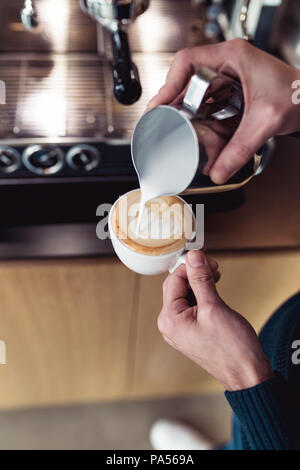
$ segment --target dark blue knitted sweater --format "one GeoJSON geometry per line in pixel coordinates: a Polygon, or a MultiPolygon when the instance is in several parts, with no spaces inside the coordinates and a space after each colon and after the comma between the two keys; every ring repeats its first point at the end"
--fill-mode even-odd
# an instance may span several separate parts
{"type": "Polygon", "coordinates": [[[273,369],[277,373],[274,377],[252,388],[233,392],[225,392],[226,397],[234,413],[233,438],[231,449],[274,450],[300,449],[300,365],[293,364],[292,355],[295,351],[292,347],[293,340],[300,340],[300,291],[278,309],[263,328],[259,336],[263,349],[270,361],[273,369]]]}

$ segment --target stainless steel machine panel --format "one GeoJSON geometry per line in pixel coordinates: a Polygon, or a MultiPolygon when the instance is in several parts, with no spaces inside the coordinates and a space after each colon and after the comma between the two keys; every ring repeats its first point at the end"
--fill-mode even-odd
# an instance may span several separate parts
{"type": "Polygon", "coordinates": [[[163,83],[172,58],[174,54],[134,54],[134,60],[139,66],[143,87],[143,94],[141,99],[135,104],[130,107],[124,107],[114,100],[112,93],[111,71],[108,63],[96,54],[66,55],[58,55],[46,56],[35,54],[25,55],[0,55],[0,78],[6,82],[7,90],[7,104],[0,109],[0,139],[31,137],[45,137],[55,139],[59,137],[94,138],[116,138],[128,140],[137,121],[144,110],[147,102],[156,92],[163,83]]]}

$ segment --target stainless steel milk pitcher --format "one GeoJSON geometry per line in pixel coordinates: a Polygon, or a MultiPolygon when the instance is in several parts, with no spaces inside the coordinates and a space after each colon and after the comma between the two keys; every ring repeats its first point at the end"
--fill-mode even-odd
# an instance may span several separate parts
{"type": "MultiPolygon", "coordinates": [[[[131,146],[133,162],[138,173],[140,162],[149,159],[149,165],[154,155],[158,155],[161,160],[170,161],[170,155],[174,155],[174,161],[178,161],[178,158],[186,159],[187,163],[192,168],[187,181],[185,177],[184,190],[180,184],[180,174],[177,175],[181,195],[214,193],[233,190],[243,186],[262,171],[273,147],[273,141],[268,141],[262,149],[254,155],[250,162],[225,184],[219,185],[214,184],[208,176],[203,175],[202,171],[208,161],[214,161],[237,129],[243,113],[243,92],[240,83],[233,78],[204,67],[199,70],[191,79],[182,102],[175,106],[163,105],[153,109],[142,116],[135,129],[132,138],[131,146]],[[191,163],[197,161],[197,166],[191,163]]],[[[169,168],[172,173],[174,179],[174,169],[169,168]]]]}

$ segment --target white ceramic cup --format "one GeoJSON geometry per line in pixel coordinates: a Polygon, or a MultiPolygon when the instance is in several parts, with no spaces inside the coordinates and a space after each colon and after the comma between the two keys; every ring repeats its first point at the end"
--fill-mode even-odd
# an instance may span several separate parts
{"type": "MultiPolygon", "coordinates": [[[[110,211],[108,221],[109,234],[115,251],[120,260],[130,269],[140,274],[147,275],[156,275],[167,271],[172,272],[181,264],[185,263],[185,256],[188,249],[188,244],[193,241],[195,234],[195,230],[191,238],[186,244],[178,250],[170,253],[159,255],[147,255],[136,251],[130,248],[117,237],[112,226],[112,215],[115,207],[120,198],[113,204],[113,205],[110,211]]],[[[194,223],[194,227],[196,228],[196,220],[193,212],[190,206],[180,197],[176,196],[188,207],[192,215],[194,223]]],[[[121,198],[132,192],[137,190],[136,189],[125,194],[121,198]]]]}

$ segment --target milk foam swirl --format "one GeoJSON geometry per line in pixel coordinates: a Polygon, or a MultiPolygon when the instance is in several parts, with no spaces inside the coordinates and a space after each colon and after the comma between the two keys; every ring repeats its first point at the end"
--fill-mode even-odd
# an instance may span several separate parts
{"type": "Polygon", "coordinates": [[[140,201],[140,190],[136,190],[121,197],[116,205],[112,220],[118,237],[135,250],[145,252],[150,254],[151,249],[161,252],[175,251],[184,245],[186,241],[192,238],[193,230],[193,219],[190,208],[181,200],[175,196],[163,196],[152,200],[146,205],[138,232],[137,230],[137,222],[139,213],[140,201]]]}

